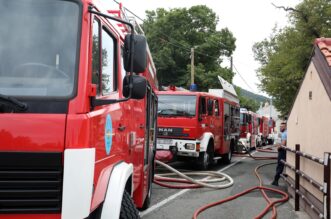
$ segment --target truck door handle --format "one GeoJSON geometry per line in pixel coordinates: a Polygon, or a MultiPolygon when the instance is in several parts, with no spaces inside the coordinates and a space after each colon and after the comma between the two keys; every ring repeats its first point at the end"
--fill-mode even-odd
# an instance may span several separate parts
{"type": "Polygon", "coordinates": [[[145,126],[142,124],[140,124],[139,128],[143,129],[145,126]]]}
{"type": "Polygon", "coordinates": [[[123,126],[121,124],[118,128],[119,131],[124,131],[126,128],[126,126],[123,126]]]}

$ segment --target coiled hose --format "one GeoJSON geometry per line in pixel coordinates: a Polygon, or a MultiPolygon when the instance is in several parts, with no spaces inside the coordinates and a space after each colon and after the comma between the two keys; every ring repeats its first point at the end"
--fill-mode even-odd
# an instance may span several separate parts
{"type": "Polygon", "coordinates": [[[154,175],[154,183],[164,187],[176,189],[199,188],[203,187],[215,189],[220,189],[227,188],[233,185],[234,181],[228,174],[212,171],[189,172],[183,173],[164,163],[155,159],[156,164],[160,165],[171,171],[173,173],[159,174],[154,175]],[[197,180],[190,177],[187,175],[196,176],[208,176],[201,180],[197,180]],[[163,182],[169,182],[182,183],[180,184],[168,184],[163,182]],[[165,177],[168,176],[174,176],[174,174],[182,178],[165,177]],[[218,184],[210,184],[212,183],[221,182],[226,181],[226,183],[218,184]]]}

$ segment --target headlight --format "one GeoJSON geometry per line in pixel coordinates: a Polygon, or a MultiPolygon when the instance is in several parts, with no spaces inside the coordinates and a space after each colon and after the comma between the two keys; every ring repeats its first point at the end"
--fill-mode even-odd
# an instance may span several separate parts
{"type": "Polygon", "coordinates": [[[195,144],[193,143],[186,143],[185,146],[186,149],[190,150],[194,150],[195,148],[195,144]]]}

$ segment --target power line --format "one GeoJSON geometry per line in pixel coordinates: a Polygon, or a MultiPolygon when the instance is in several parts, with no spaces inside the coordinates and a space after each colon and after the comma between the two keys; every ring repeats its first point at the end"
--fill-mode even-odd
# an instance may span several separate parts
{"type": "MultiPolygon", "coordinates": [[[[191,48],[183,45],[177,41],[173,39],[169,39],[168,35],[165,34],[161,32],[158,33],[160,34],[167,38],[167,39],[160,38],[168,42],[172,45],[177,47],[180,48],[180,47],[190,52],[191,48]]],[[[195,53],[203,56],[211,58],[217,59],[220,57],[211,56],[200,52],[195,49],[195,53]]],[[[141,21],[144,22],[144,19],[143,19],[127,8],[125,7],[123,7],[123,8],[137,18],[141,21]]],[[[229,47],[229,46],[219,41],[220,44],[227,48],[229,47]]],[[[115,3],[120,4],[118,1],[114,0],[113,0],[115,3]]]]}
{"type": "Polygon", "coordinates": [[[253,88],[252,90],[252,88],[242,76],[239,72],[234,64],[233,65],[233,66],[235,70],[238,74],[240,77],[249,88],[250,88],[251,92],[255,93],[254,90],[253,88]]]}
{"type": "Polygon", "coordinates": [[[190,49],[180,44],[176,44],[166,39],[160,37],[158,38],[164,41],[165,41],[171,45],[176,47],[179,48],[183,49],[188,52],[190,52],[190,49]]]}
{"type": "MultiPolygon", "coordinates": [[[[191,51],[191,47],[188,47],[184,45],[173,39],[169,39],[168,35],[165,34],[161,32],[158,33],[167,39],[159,37],[160,39],[168,42],[169,44],[178,48],[184,49],[186,52],[190,52],[191,51]]],[[[242,76],[234,65],[233,66],[234,68],[240,77],[244,82],[251,90],[253,92],[254,90],[247,82],[242,76]]],[[[133,12],[127,8],[125,7],[123,7],[124,9],[130,13],[135,17],[141,21],[144,22],[144,19],[143,19],[133,12]]],[[[219,57],[211,56],[195,50],[195,53],[206,57],[217,59],[221,58],[219,57]]],[[[228,48],[228,45],[224,44],[224,43],[219,41],[220,44],[226,48],[228,48]]],[[[115,3],[120,4],[118,1],[114,0],[113,0],[115,3]]]]}

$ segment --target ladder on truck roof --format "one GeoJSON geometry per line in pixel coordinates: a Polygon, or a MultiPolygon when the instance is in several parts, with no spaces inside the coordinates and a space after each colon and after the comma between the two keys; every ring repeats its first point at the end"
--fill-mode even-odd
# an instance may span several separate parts
{"type": "MultiPolygon", "coordinates": [[[[143,30],[139,24],[134,16],[130,16],[126,13],[127,9],[120,3],[116,1],[113,1],[119,5],[119,6],[118,10],[107,10],[107,12],[115,17],[123,20],[130,23],[134,26],[135,34],[145,35],[144,31],[143,30]]],[[[153,60],[151,54],[148,44],[147,45],[147,53],[152,69],[149,69],[151,75],[155,80],[156,70],[155,65],[153,60]]],[[[116,22],[117,25],[122,32],[124,36],[129,33],[130,33],[130,28],[126,25],[122,23],[118,22],[116,22]]],[[[131,14],[133,13],[131,12],[130,12],[131,14]]]]}
{"type": "MultiPolygon", "coordinates": [[[[119,9],[117,10],[108,10],[107,12],[111,14],[115,17],[123,20],[130,23],[134,26],[135,31],[135,35],[136,34],[146,35],[145,34],[143,30],[137,21],[134,16],[128,16],[127,12],[126,14],[126,9],[127,8],[123,7],[122,3],[118,3],[119,7],[119,9]]],[[[117,26],[120,28],[123,33],[124,34],[125,34],[129,33],[129,29],[128,26],[122,23],[117,22],[117,26]]]]}

